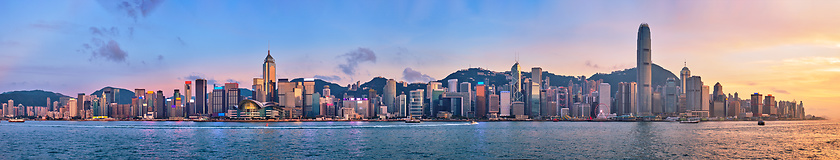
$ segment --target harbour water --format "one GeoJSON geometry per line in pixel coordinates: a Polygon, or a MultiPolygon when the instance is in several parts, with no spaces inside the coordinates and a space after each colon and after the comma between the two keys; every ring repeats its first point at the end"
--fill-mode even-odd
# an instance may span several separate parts
{"type": "Polygon", "coordinates": [[[215,122],[149,122],[133,121],[121,122],[27,121],[23,123],[8,123],[4,121],[0,124],[0,159],[267,159],[281,158],[304,159],[741,159],[792,159],[805,158],[840,159],[840,123],[825,121],[768,121],[766,126],[759,126],[753,121],[721,122],[704,122],[697,124],[686,124],[663,122],[481,122],[477,125],[466,122],[425,122],[417,124],[398,122],[291,122],[275,123],[215,122]]]}

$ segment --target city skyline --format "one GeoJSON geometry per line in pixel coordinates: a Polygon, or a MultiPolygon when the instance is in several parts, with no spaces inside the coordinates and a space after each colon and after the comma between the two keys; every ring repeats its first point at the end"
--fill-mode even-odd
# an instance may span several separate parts
{"type": "MultiPolygon", "coordinates": [[[[172,2],[137,4],[135,12],[112,6],[111,2],[79,1],[44,6],[50,11],[39,17],[13,16],[28,13],[23,6],[0,11],[4,19],[12,19],[0,30],[0,52],[4,53],[0,65],[0,90],[5,91],[42,89],[70,95],[89,92],[105,86],[162,90],[169,96],[172,89],[183,88],[183,81],[204,78],[222,84],[229,79],[247,87],[252,78],[263,76],[257,68],[265,55],[270,41],[277,60],[277,78],[292,78],[315,77],[343,85],[380,76],[413,82],[437,80],[456,70],[471,67],[480,67],[496,71],[504,71],[517,60],[523,68],[536,67],[557,74],[577,76],[633,68],[635,30],[639,23],[650,23],[651,29],[652,61],[674,73],[686,63],[694,75],[702,76],[707,86],[720,81],[726,88],[723,92],[745,95],[756,92],[773,94],[784,100],[806,101],[807,113],[839,113],[834,104],[840,96],[835,91],[839,87],[828,82],[840,80],[840,40],[830,28],[840,26],[828,21],[817,21],[822,18],[840,17],[830,12],[832,4],[769,4],[754,6],[744,2],[693,2],[707,5],[686,13],[706,13],[713,18],[698,22],[679,20],[703,18],[681,12],[673,17],[633,15],[622,17],[611,11],[592,9],[626,2],[594,4],[580,4],[600,18],[620,17],[618,21],[600,20],[578,20],[586,23],[573,24],[557,23],[546,19],[569,17],[552,11],[564,7],[560,4],[520,3],[510,6],[495,4],[403,4],[407,8],[423,6],[428,8],[413,10],[429,12],[429,8],[440,9],[445,13],[406,13],[388,18],[379,18],[368,12],[361,12],[357,17],[369,17],[374,20],[357,23],[343,32],[329,31],[335,28],[305,28],[301,26],[279,29],[270,29],[244,25],[202,28],[192,31],[172,21],[189,16],[177,7],[188,8],[190,2],[172,2]],[[522,23],[483,28],[448,36],[484,24],[507,24],[470,19],[498,16],[498,9],[517,13],[501,19],[522,23]],[[381,30],[365,29],[373,21],[401,22],[381,30]],[[761,24],[732,21],[724,16],[753,18],[761,24]],[[451,24],[459,17],[476,24],[463,26],[451,24]],[[771,11],[778,20],[762,19],[758,15],[771,11]],[[89,19],[103,18],[109,20],[102,22],[67,20],[72,18],[89,19]],[[438,23],[425,23],[424,17],[439,17],[438,23]],[[741,6],[758,12],[752,13],[725,5],[741,6]],[[417,18],[415,23],[398,21],[407,17],[417,18]],[[453,15],[453,19],[441,18],[435,14],[453,15]],[[298,30],[307,31],[289,36],[282,35],[298,30]],[[410,29],[419,29],[428,33],[413,33],[410,29]],[[789,33],[774,33],[782,29],[791,29],[789,33]],[[800,13],[786,18],[784,12],[800,13]],[[778,26],[767,25],[764,21],[775,22],[778,26]],[[783,22],[794,24],[819,24],[806,26],[792,25],[783,22]],[[242,30],[252,27],[257,31],[247,32],[242,30]],[[208,36],[221,30],[221,36],[208,36]],[[710,26],[696,27],[691,24],[706,24],[710,26]],[[202,39],[226,39],[218,42],[202,39]],[[224,47],[225,42],[232,43],[231,48],[224,47]],[[540,15],[528,20],[529,14],[540,15]],[[409,29],[396,29],[405,24],[409,29]],[[542,22],[558,28],[545,27],[542,22]],[[805,9],[815,11],[802,14],[805,9]],[[54,15],[72,13],[64,17],[54,15]],[[530,6],[538,9],[526,11],[530,6]],[[710,11],[723,11],[732,15],[710,11]],[[812,13],[822,11],[830,14],[812,13]],[[540,31],[549,32],[539,36],[540,31]],[[455,59],[469,59],[460,62],[455,59]]],[[[294,18],[275,12],[250,13],[242,10],[262,7],[214,4],[210,2],[199,4],[234,8],[224,11],[246,15],[266,15],[272,19],[294,18]]],[[[648,8],[643,4],[634,4],[637,10],[653,9],[649,12],[674,12],[663,8],[694,4],[667,3],[648,8]]],[[[290,4],[304,9],[299,12],[312,12],[314,4],[290,4]]],[[[356,4],[340,4],[352,6],[341,10],[363,10],[368,6],[356,4]]],[[[225,23],[254,22],[282,25],[248,18],[225,23]]],[[[337,18],[340,11],[324,11],[328,19],[337,18]]],[[[380,11],[390,3],[380,2],[375,11],[388,13],[401,11],[380,11]]],[[[197,16],[195,21],[209,23],[210,18],[197,16]]],[[[613,7],[619,10],[635,10],[631,7],[613,7]]],[[[327,27],[314,22],[308,22],[313,26],[327,27]]],[[[286,6],[282,2],[268,6],[286,6]]],[[[194,10],[200,16],[206,10],[194,10]]],[[[321,20],[317,15],[311,21],[321,20]]]]}

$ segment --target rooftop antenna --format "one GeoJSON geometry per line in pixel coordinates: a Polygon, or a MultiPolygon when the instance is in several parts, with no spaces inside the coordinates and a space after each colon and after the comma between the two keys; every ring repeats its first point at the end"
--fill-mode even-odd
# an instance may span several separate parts
{"type": "Polygon", "coordinates": [[[687,60],[684,59],[684,67],[687,67],[687,60]]]}
{"type": "Polygon", "coordinates": [[[519,54],[517,53],[515,53],[515,62],[518,63],[519,59],[519,54]]]}

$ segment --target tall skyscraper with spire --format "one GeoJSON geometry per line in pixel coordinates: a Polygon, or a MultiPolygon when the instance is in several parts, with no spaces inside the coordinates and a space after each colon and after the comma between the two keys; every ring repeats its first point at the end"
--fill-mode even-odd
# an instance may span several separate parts
{"type": "Polygon", "coordinates": [[[263,92],[259,95],[257,96],[265,97],[261,99],[263,99],[270,102],[275,102],[276,100],[274,97],[275,88],[276,84],[276,68],[275,61],[271,55],[270,54],[270,50],[269,48],[268,53],[268,54],[264,61],[263,68],[263,78],[264,82],[263,87],[263,92]]]}
{"type": "Polygon", "coordinates": [[[522,80],[521,72],[521,68],[517,59],[517,62],[512,66],[511,71],[511,77],[512,75],[510,87],[511,86],[510,92],[511,94],[511,101],[514,102],[521,102],[522,100],[522,84],[521,80],[522,80]]]}
{"type": "Polygon", "coordinates": [[[651,43],[650,30],[648,24],[642,23],[639,28],[638,32],[637,47],[637,73],[638,92],[637,111],[638,115],[642,116],[646,116],[651,115],[651,95],[652,91],[651,84],[651,43]]]}

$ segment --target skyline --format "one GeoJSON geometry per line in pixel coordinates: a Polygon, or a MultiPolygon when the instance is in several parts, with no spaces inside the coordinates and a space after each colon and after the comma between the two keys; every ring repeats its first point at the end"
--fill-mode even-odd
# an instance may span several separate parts
{"type": "Polygon", "coordinates": [[[495,71],[506,71],[514,62],[516,55],[524,68],[539,66],[551,73],[576,76],[633,68],[635,32],[639,23],[648,23],[651,27],[652,61],[676,74],[685,62],[694,75],[702,76],[706,84],[723,83],[726,93],[770,93],[784,100],[806,101],[807,113],[818,115],[839,112],[834,105],[840,97],[836,92],[840,87],[829,82],[840,80],[840,33],[831,30],[840,24],[829,20],[840,18],[840,14],[831,12],[840,2],[800,3],[773,1],[760,5],[744,2],[676,2],[651,4],[630,2],[595,2],[565,6],[562,2],[530,1],[510,4],[494,3],[466,3],[445,1],[413,2],[366,1],[362,4],[329,3],[322,7],[318,1],[285,3],[272,1],[267,5],[230,3],[225,5],[216,0],[193,4],[183,1],[139,4],[133,9],[114,7],[115,1],[88,1],[56,2],[44,5],[5,0],[0,16],[10,21],[0,24],[0,60],[0,91],[42,89],[70,95],[81,92],[86,93],[105,86],[111,86],[129,89],[169,90],[182,87],[183,81],[201,77],[221,84],[230,79],[246,86],[252,77],[263,77],[259,69],[270,44],[275,54],[278,78],[316,77],[343,85],[380,76],[402,80],[441,79],[453,71],[469,67],[480,67],[495,71]],[[419,77],[405,77],[401,73],[410,70],[419,72],[419,77]],[[575,11],[584,12],[584,16],[564,15],[575,11]],[[72,71],[87,71],[82,77],[72,71]],[[171,77],[150,80],[146,77],[171,77]],[[456,59],[468,59],[472,61],[460,62],[456,59]],[[217,18],[225,21],[213,22],[217,18]]]}

